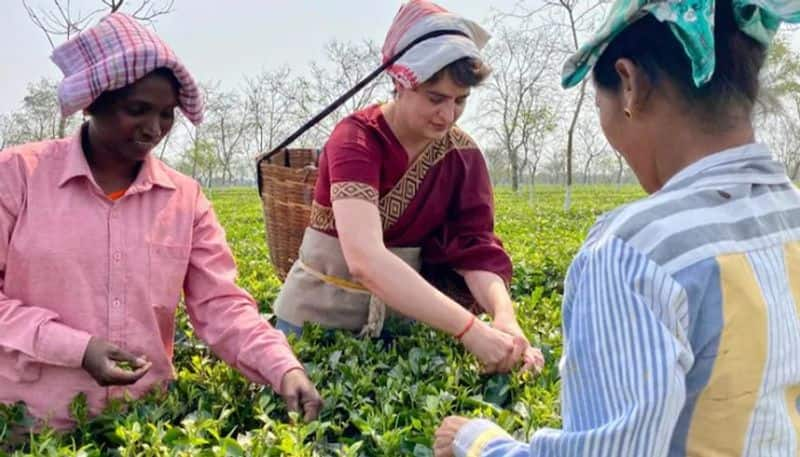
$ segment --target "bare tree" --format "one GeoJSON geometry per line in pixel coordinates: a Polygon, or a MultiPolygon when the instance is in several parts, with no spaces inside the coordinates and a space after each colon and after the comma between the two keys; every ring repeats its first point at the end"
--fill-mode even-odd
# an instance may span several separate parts
{"type": "MultiPolygon", "coordinates": [[[[557,35],[567,37],[563,44],[564,56],[577,52],[580,46],[579,35],[593,29],[602,11],[605,1],[567,0],[546,0],[545,5],[551,9],[560,12],[552,22],[564,32],[557,35]]],[[[580,84],[578,93],[567,132],[567,141],[565,154],[566,168],[566,191],[564,209],[569,210],[571,206],[571,197],[573,181],[573,159],[576,128],[586,96],[587,79],[580,84]]]]}
{"type": "Polygon", "coordinates": [[[544,145],[549,136],[557,128],[557,115],[550,107],[543,106],[538,108],[535,112],[529,113],[528,116],[532,116],[536,119],[534,128],[531,129],[523,146],[523,168],[528,171],[531,186],[535,185],[535,179],[544,151],[544,145]]]}
{"type": "Polygon", "coordinates": [[[548,149],[543,168],[547,178],[550,178],[545,182],[556,183],[563,182],[563,178],[566,168],[566,161],[563,152],[558,148],[548,148],[548,149]]]}
{"type": "Polygon", "coordinates": [[[73,7],[71,0],[51,0],[51,7],[31,6],[29,0],[23,0],[23,4],[30,19],[36,27],[42,31],[53,49],[61,42],[68,40],[92,24],[98,15],[111,13],[123,10],[139,21],[151,23],[157,18],[173,11],[174,0],[159,2],[152,0],[140,0],[136,1],[124,0],[98,0],[96,8],[86,11],[73,7]]]}
{"type": "MultiPolygon", "coordinates": [[[[545,0],[534,7],[530,7],[521,1],[511,15],[533,23],[546,24],[550,27],[552,35],[557,41],[557,51],[560,61],[578,50],[580,41],[583,36],[594,28],[608,1],[604,0],[545,0]]],[[[571,206],[571,198],[573,179],[573,162],[575,138],[578,120],[586,97],[586,80],[580,86],[567,123],[566,148],[564,152],[565,178],[566,189],[564,207],[567,211],[571,206]]]]}
{"type": "Polygon", "coordinates": [[[800,136],[796,133],[800,132],[800,85],[797,89],[787,90],[771,102],[772,108],[761,112],[756,118],[756,128],[764,139],[769,145],[771,150],[777,159],[783,163],[789,176],[793,180],[800,178],[800,136]]]}
{"type": "Polygon", "coordinates": [[[597,128],[597,120],[588,118],[585,113],[579,121],[577,131],[578,141],[580,148],[578,155],[583,161],[583,166],[582,170],[583,178],[583,184],[590,184],[593,176],[597,174],[592,168],[592,164],[597,160],[609,152],[610,148],[602,133],[597,128]]]}
{"type": "MultiPolygon", "coordinates": [[[[56,84],[50,80],[44,78],[28,84],[26,93],[18,109],[14,112],[0,116],[0,146],[5,147],[18,144],[56,138],[60,136],[59,130],[67,127],[61,125],[60,109],[56,92],[56,84]]],[[[70,129],[75,126],[74,122],[69,124],[70,129]]]]}
{"type": "Polygon", "coordinates": [[[784,111],[784,102],[794,94],[800,93],[800,54],[790,46],[790,36],[784,31],[778,35],[771,45],[763,70],[760,75],[760,83],[759,104],[757,105],[756,116],[766,116],[784,111]]]}
{"type": "Polygon", "coordinates": [[[38,81],[28,85],[28,91],[23,99],[22,108],[14,114],[14,119],[18,124],[22,137],[29,141],[36,141],[44,139],[61,138],[65,136],[70,120],[62,116],[57,94],[57,83],[43,78],[38,81]]]}
{"type": "Polygon", "coordinates": [[[276,70],[265,71],[251,79],[247,77],[244,88],[247,117],[248,143],[247,147],[252,156],[271,150],[282,140],[289,135],[294,127],[299,126],[302,119],[298,112],[296,86],[289,68],[283,67],[276,70]]]}
{"type": "Polygon", "coordinates": [[[235,161],[246,158],[244,140],[247,127],[247,112],[239,94],[233,91],[229,92],[220,91],[216,88],[206,89],[206,106],[205,119],[199,130],[204,131],[204,139],[213,144],[222,173],[221,180],[223,185],[229,184],[234,178],[235,161]]]}
{"type": "Polygon", "coordinates": [[[19,112],[18,120],[22,121],[20,127],[24,131],[28,141],[35,141],[63,136],[60,124],[60,111],[55,84],[47,79],[41,79],[36,83],[28,84],[28,92],[23,99],[23,110],[19,112]]]}
{"type": "Polygon", "coordinates": [[[757,107],[755,119],[756,128],[762,136],[766,138],[774,154],[785,166],[789,177],[793,180],[800,178],[800,138],[797,133],[800,129],[800,54],[791,47],[789,35],[785,32],[775,40],[770,48],[766,63],[761,75],[761,85],[760,102],[757,107]]]}
{"type": "Polygon", "coordinates": [[[797,133],[800,132],[800,120],[796,115],[790,114],[773,116],[769,123],[769,128],[765,130],[765,135],[769,140],[770,147],[776,158],[784,164],[788,175],[794,182],[800,177],[800,138],[797,133]]]}
{"type": "Polygon", "coordinates": [[[203,183],[207,188],[217,183],[224,185],[231,183],[237,177],[238,169],[237,162],[247,160],[244,140],[247,129],[247,113],[241,95],[233,91],[222,91],[218,83],[199,83],[206,103],[203,125],[196,126],[183,116],[179,116],[178,123],[182,126],[187,144],[178,158],[177,167],[180,171],[189,175],[203,183]]]}
{"type": "Polygon", "coordinates": [[[61,117],[55,82],[44,78],[28,85],[26,94],[23,99],[20,109],[10,115],[9,121],[13,126],[13,139],[14,143],[30,142],[63,137],[63,130],[68,127],[71,129],[76,126],[75,122],[69,123],[61,117]]]}
{"type": "Polygon", "coordinates": [[[617,163],[617,171],[616,182],[618,191],[621,188],[624,169],[624,160],[620,152],[614,149],[614,153],[617,163]]]}
{"type": "Polygon", "coordinates": [[[495,38],[485,52],[494,69],[493,74],[487,83],[482,101],[484,129],[498,146],[506,152],[512,189],[517,192],[524,172],[533,161],[534,174],[539,161],[541,141],[546,133],[554,127],[553,116],[548,106],[550,101],[545,97],[546,87],[544,80],[553,55],[552,36],[545,28],[532,26],[526,21],[509,14],[501,14],[495,18],[495,38]]]}
{"type": "Polygon", "coordinates": [[[176,168],[183,173],[188,175],[199,181],[206,187],[211,187],[213,180],[213,175],[219,166],[219,162],[216,156],[215,147],[210,141],[199,140],[191,143],[187,149],[183,151],[177,162],[176,168]]]}
{"type": "Polygon", "coordinates": [[[15,129],[15,124],[11,116],[4,114],[0,114],[0,151],[8,147],[19,143],[15,129]]]}
{"type": "Polygon", "coordinates": [[[590,180],[593,184],[606,183],[616,183],[617,163],[615,155],[610,147],[606,144],[604,153],[596,157],[592,162],[590,175],[590,180]]]}
{"type": "Polygon", "coordinates": [[[509,173],[509,168],[507,165],[507,156],[501,148],[492,146],[483,149],[483,150],[493,185],[508,184],[510,181],[508,171],[509,173]]]}
{"type": "MultiPolygon", "coordinates": [[[[311,117],[344,93],[380,65],[380,47],[370,39],[357,43],[333,41],[325,46],[326,61],[310,63],[310,76],[296,79],[293,90],[295,94],[293,100],[304,120],[311,117]]],[[[381,76],[368,85],[340,108],[334,112],[310,132],[300,139],[300,143],[310,147],[321,147],[338,121],[347,115],[377,101],[382,88],[388,96],[388,78],[381,76]]]]}
{"type": "MultiPolygon", "coordinates": [[[[211,186],[214,174],[218,166],[213,143],[209,140],[210,136],[208,129],[193,125],[181,112],[177,114],[177,123],[183,127],[183,132],[188,143],[178,159],[177,164],[178,170],[201,182],[207,187],[211,186]]],[[[204,99],[208,98],[209,92],[217,89],[210,83],[200,83],[200,89],[203,93],[204,99]]]]}

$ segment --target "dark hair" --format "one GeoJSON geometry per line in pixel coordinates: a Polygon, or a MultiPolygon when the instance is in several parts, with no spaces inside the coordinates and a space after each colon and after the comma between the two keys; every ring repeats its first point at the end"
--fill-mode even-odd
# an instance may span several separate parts
{"type": "Polygon", "coordinates": [[[619,58],[628,58],[640,67],[656,87],[663,79],[669,80],[678,91],[687,110],[708,127],[717,130],[728,130],[735,121],[743,116],[749,117],[758,98],[759,86],[759,73],[766,58],[766,48],[740,30],[735,20],[731,0],[717,0],[715,10],[715,25],[714,32],[716,65],[712,79],[702,87],[696,87],[693,81],[691,62],[669,26],[649,14],[622,31],[609,45],[599,59],[593,71],[594,79],[599,88],[617,91],[621,82],[614,66],[619,58]]]}
{"type": "MultiPolygon", "coordinates": [[[[113,105],[118,100],[126,96],[130,90],[131,84],[118,89],[101,93],[86,110],[88,113],[93,115],[106,109],[113,105]]],[[[171,84],[177,92],[181,86],[173,71],[165,67],[160,67],[147,74],[146,77],[149,76],[154,75],[163,77],[169,80],[171,84]]]]}
{"type": "Polygon", "coordinates": [[[468,57],[464,57],[449,64],[437,72],[425,82],[435,83],[447,72],[456,84],[463,87],[474,87],[479,85],[488,77],[491,72],[491,68],[482,61],[478,59],[468,57]]]}

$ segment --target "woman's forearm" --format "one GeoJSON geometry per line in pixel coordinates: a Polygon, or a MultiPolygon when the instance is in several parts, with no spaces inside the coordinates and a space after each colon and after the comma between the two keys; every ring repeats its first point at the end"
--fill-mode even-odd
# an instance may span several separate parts
{"type": "Polygon", "coordinates": [[[469,312],[424,280],[420,274],[385,247],[380,217],[377,207],[366,201],[355,199],[346,199],[333,202],[333,208],[337,224],[337,230],[346,262],[352,276],[395,311],[453,335],[460,334],[472,318],[469,312]]]}
{"type": "Polygon", "coordinates": [[[457,272],[462,275],[470,291],[480,306],[490,314],[494,319],[503,318],[510,318],[515,319],[515,312],[512,301],[509,294],[504,281],[500,276],[492,272],[477,270],[461,270],[457,272]]]}
{"type": "Polygon", "coordinates": [[[390,251],[383,249],[381,253],[377,253],[369,260],[369,266],[358,273],[357,278],[361,283],[394,310],[408,317],[427,324],[452,335],[460,333],[472,317],[469,312],[431,285],[417,272],[390,251]]]}

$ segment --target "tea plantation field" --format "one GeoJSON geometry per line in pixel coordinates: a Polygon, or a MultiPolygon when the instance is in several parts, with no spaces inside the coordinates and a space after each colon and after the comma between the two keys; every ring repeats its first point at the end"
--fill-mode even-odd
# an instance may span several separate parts
{"type": "MultiPolygon", "coordinates": [[[[522,325],[532,341],[542,347],[548,362],[543,374],[481,375],[474,360],[452,338],[420,325],[394,322],[392,340],[360,340],[348,334],[307,327],[303,337],[291,342],[326,401],[318,422],[293,424],[280,399],[267,388],[252,384],[214,357],[194,336],[182,313],[175,359],[177,378],[167,393],[124,404],[114,404],[100,417],[87,419],[80,397],[72,404],[80,425],[74,432],[65,435],[46,430],[31,436],[10,455],[61,456],[277,456],[281,455],[302,456],[430,456],[433,432],[443,417],[452,414],[490,417],[522,439],[541,426],[559,426],[557,362],[561,352],[560,309],[563,279],[571,259],[596,217],[603,212],[644,195],[637,188],[593,187],[576,188],[571,212],[562,211],[563,190],[553,187],[539,187],[534,194],[497,189],[497,230],[514,260],[515,272],[512,290],[522,325]]],[[[256,298],[266,315],[281,285],[268,260],[260,203],[254,189],[226,189],[207,192],[226,231],[240,269],[239,282],[256,298]]],[[[13,425],[25,422],[24,408],[20,405],[0,408],[0,443],[13,425]]]]}

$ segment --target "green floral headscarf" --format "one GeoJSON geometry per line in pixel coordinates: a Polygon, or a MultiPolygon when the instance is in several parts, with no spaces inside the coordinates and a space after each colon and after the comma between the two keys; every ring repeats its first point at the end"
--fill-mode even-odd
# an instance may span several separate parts
{"type": "MultiPolygon", "coordinates": [[[[699,88],[713,77],[715,66],[714,37],[714,0],[616,0],[611,9],[604,23],[591,40],[565,63],[562,75],[562,87],[568,88],[579,84],[587,75],[612,40],[628,26],[648,14],[652,14],[657,20],[668,23],[671,29],[683,47],[692,64],[694,82],[699,88]]],[[[800,22],[800,0],[733,0],[734,16],[741,30],[765,46],[769,45],[782,22],[800,22]]]]}

